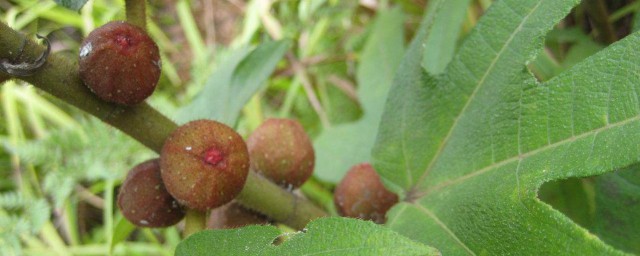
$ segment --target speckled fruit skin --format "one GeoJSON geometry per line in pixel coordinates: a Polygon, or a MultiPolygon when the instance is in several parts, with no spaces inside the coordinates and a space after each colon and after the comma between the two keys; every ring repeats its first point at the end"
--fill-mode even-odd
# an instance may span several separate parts
{"type": "Polygon", "coordinates": [[[81,79],[98,97],[105,101],[122,105],[134,105],[143,101],[153,93],[161,73],[161,62],[158,47],[145,31],[136,26],[123,21],[113,21],[93,30],[82,43],[80,48],[79,73],[81,79]]]}
{"type": "Polygon", "coordinates": [[[371,220],[377,223],[383,223],[386,221],[385,214],[392,206],[398,202],[398,196],[385,188],[378,175],[370,164],[366,163],[362,163],[354,166],[349,170],[341,182],[339,183],[334,192],[334,202],[338,211],[341,216],[371,220]]]}
{"type": "Polygon", "coordinates": [[[118,206],[127,220],[140,227],[164,227],[173,225],[180,221],[185,215],[185,211],[171,195],[166,190],[161,178],[159,163],[158,159],[152,159],[135,166],[130,172],[120,188],[117,200],[118,206]]]}
{"type": "Polygon", "coordinates": [[[218,208],[211,210],[207,226],[208,229],[231,229],[243,227],[249,225],[268,225],[270,222],[267,217],[244,207],[234,201],[218,208]]]}
{"type": "Polygon", "coordinates": [[[162,177],[169,192],[181,203],[190,208],[203,211],[221,206],[229,202],[239,194],[243,187],[249,171],[249,157],[246,144],[240,135],[224,124],[210,120],[196,120],[179,127],[166,140],[161,151],[160,162],[162,177]]]}
{"type": "Polygon", "coordinates": [[[312,175],[315,162],[315,156],[313,146],[308,136],[301,125],[297,121],[289,119],[277,119],[274,118],[266,120],[251,134],[247,140],[251,162],[251,168],[276,183],[284,187],[296,188],[300,186],[312,175]]]}

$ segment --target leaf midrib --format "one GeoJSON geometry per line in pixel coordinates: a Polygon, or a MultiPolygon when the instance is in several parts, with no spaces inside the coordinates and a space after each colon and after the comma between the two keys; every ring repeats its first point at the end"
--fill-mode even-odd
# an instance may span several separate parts
{"type": "Polygon", "coordinates": [[[398,218],[397,217],[402,215],[401,213],[405,211],[409,205],[414,207],[431,219],[448,235],[470,255],[477,255],[473,251],[462,242],[451,229],[449,229],[447,225],[438,218],[432,211],[425,207],[419,204],[413,203],[402,204],[402,208],[394,216],[397,218],[389,219],[385,224],[387,227],[392,226],[398,218]]]}
{"type": "Polygon", "coordinates": [[[443,222],[431,211],[427,208],[419,204],[415,204],[416,207],[426,215],[430,218],[432,219],[453,239],[470,255],[475,255],[473,256],[477,255],[459,239],[453,231],[449,229],[447,225],[443,222]]]}
{"type": "Polygon", "coordinates": [[[477,170],[455,179],[446,180],[435,185],[422,193],[417,194],[418,198],[421,198],[431,193],[445,188],[449,186],[456,185],[476,176],[498,169],[503,166],[516,161],[520,161],[545,151],[565,145],[565,144],[574,142],[580,139],[583,139],[592,135],[596,135],[601,132],[618,127],[621,127],[636,121],[640,121],[640,115],[625,119],[619,122],[608,124],[599,128],[574,136],[569,137],[565,139],[539,148],[525,153],[519,154],[509,158],[477,170]]]}
{"type": "Polygon", "coordinates": [[[522,30],[523,26],[529,19],[529,18],[538,8],[543,1],[539,1],[522,20],[518,27],[513,31],[508,39],[500,50],[496,55],[488,68],[476,85],[474,90],[457,116],[452,124],[445,137],[440,144],[436,153],[431,159],[423,174],[419,177],[417,181],[409,190],[408,194],[420,194],[415,191],[420,183],[421,184],[431,172],[436,162],[444,151],[445,146],[447,145],[460,119],[466,111],[472,101],[473,102],[477,93],[485,84],[485,80],[492,72],[497,62],[502,56],[503,52],[507,49],[517,34],[522,30]]]}

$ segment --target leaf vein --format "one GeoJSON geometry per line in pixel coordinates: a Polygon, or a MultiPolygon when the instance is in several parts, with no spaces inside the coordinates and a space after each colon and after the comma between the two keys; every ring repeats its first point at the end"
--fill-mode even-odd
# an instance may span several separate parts
{"type": "Polygon", "coordinates": [[[551,139],[551,125],[550,120],[552,119],[551,116],[551,101],[550,103],[551,95],[551,90],[547,87],[545,87],[544,90],[546,94],[546,102],[547,106],[546,111],[546,120],[547,141],[547,145],[548,145],[552,144],[551,139]]]}
{"type": "Polygon", "coordinates": [[[452,230],[449,229],[447,225],[440,220],[434,213],[427,208],[419,204],[415,204],[418,209],[424,213],[434,221],[448,234],[470,255],[477,255],[461,241],[452,230]]]}
{"type": "Polygon", "coordinates": [[[446,180],[417,195],[418,197],[422,197],[428,194],[452,185],[458,184],[476,176],[495,170],[502,166],[506,165],[515,161],[524,159],[545,151],[562,145],[576,141],[576,140],[585,138],[594,134],[594,141],[592,144],[592,151],[595,144],[595,137],[601,132],[611,128],[620,127],[636,121],[640,121],[640,116],[637,116],[615,123],[610,124],[579,135],[570,137],[552,144],[530,151],[526,153],[517,155],[494,164],[469,173],[456,179],[446,180]]]}
{"type": "Polygon", "coordinates": [[[575,88],[576,88],[575,79],[571,79],[571,94],[572,92],[571,101],[572,101],[571,106],[571,135],[574,136],[575,136],[575,114],[574,116],[576,103],[575,100],[576,99],[575,88]]]}
{"type": "Polygon", "coordinates": [[[522,121],[523,110],[522,103],[523,97],[524,87],[520,87],[520,93],[518,101],[518,111],[517,130],[517,143],[518,155],[522,154],[522,148],[521,144],[522,137],[521,139],[522,134],[521,132],[522,128],[521,119],[522,121]]]}
{"type": "Polygon", "coordinates": [[[611,96],[612,84],[608,84],[607,98],[606,107],[606,124],[609,124],[610,122],[610,116],[611,108],[610,104],[611,100],[611,96]]]}
{"type": "Polygon", "coordinates": [[[408,157],[409,151],[407,148],[407,143],[406,136],[407,130],[406,126],[407,108],[408,103],[405,102],[402,107],[401,126],[401,136],[402,136],[401,140],[402,152],[405,170],[407,170],[407,184],[412,184],[414,179],[413,178],[413,172],[409,167],[409,161],[408,157]]]}

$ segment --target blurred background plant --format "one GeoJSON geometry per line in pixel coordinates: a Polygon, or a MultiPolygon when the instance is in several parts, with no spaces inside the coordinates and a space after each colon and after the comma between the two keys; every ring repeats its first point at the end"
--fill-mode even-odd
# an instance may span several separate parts
{"type": "MultiPolygon", "coordinates": [[[[368,59],[363,57],[375,18],[393,9],[392,19],[400,19],[399,38],[377,39],[399,44],[400,49],[412,37],[429,3],[425,0],[371,0],[349,1],[327,0],[193,0],[150,0],[148,4],[148,30],[159,46],[163,60],[161,81],[149,102],[169,117],[182,122],[185,107],[197,105],[198,95],[209,87],[215,89],[217,81],[231,61],[239,66],[252,64],[241,62],[255,46],[284,38],[289,42],[282,58],[275,61],[275,70],[266,81],[250,81],[259,85],[257,94],[249,97],[240,117],[232,124],[245,137],[267,117],[297,118],[313,138],[320,138],[325,131],[361,120],[362,127],[377,127],[378,118],[367,118],[367,104],[383,106],[386,90],[372,94],[358,90],[367,76],[374,75],[375,69],[358,70],[368,59]]],[[[120,132],[21,81],[9,80],[1,86],[0,142],[0,255],[171,255],[180,238],[178,226],[165,229],[133,228],[114,207],[114,196],[128,169],[140,162],[154,156],[152,152],[120,132]]],[[[65,8],[50,0],[0,0],[0,20],[28,36],[47,35],[55,52],[77,56],[79,42],[94,28],[112,20],[124,19],[124,2],[120,0],[89,0],[79,12],[65,8]]],[[[607,1],[609,30],[587,14],[589,5],[581,5],[547,37],[547,48],[530,65],[530,70],[541,80],[547,80],[637,27],[634,17],[640,7],[638,1],[607,1]]],[[[326,170],[321,166],[316,176],[301,189],[308,194],[315,194],[330,211],[332,196],[326,194],[348,169],[326,170]]],[[[463,38],[490,4],[492,0],[473,0],[461,20],[459,38],[463,38]]],[[[332,151],[331,144],[346,138],[332,136],[331,141],[319,143],[320,150],[332,151]]],[[[234,66],[228,72],[242,69],[234,66]]]]}

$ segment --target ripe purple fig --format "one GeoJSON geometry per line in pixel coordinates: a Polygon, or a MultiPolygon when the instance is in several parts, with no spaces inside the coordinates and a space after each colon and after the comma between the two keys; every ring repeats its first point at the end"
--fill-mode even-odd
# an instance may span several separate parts
{"type": "Polygon", "coordinates": [[[312,174],[314,168],[315,160],[314,150],[311,141],[301,125],[297,121],[289,119],[277,119],[273,118],[265,121],[250,135],[247,141],[251,162],[251,168],[281,186],[286,187],[296,188],[302,185],[312,174]]]}
{"type": "Polygon", "coordinates": [[[377,223],[384,223],[386,219],[385,214],[390,208],[398,202],[398,196],[385,188],[378,175],[370,164],[364,163],[353,166],[347,173],[341,182],[339,183],[334,192],[334,202],[338,211],[341,216],[371,220],[377,223]]]}
{"type": "Polygon", "coordinates": [[[161,177],[159,163],[158,159],[152,159],[137,165],[129,172],[119,191],[117,203],[124,217],[137,226],[144,227],[164,227],[173,225],[180,221],[185,215],[185,211],[171,195],[166,190],[161,177]]]}
{"type": "Polygon", "coordinates": [[[210,229],[231,229],[238,228],[249,225],[266,225],[270,223],[267,217],[257,212],[255,212],[242,206],[234,201],[218,208],[211,210],[207,226],[210,229]]]}
{"type": "Polygon", "coordinates": [[[161,152],[160,163],[162,178],[168,191],[182,204],[190,208],[203,211],[221,206],[229,202],[239,194],[243,187],[247,177],[249,168],[249,157],[246,145],[241,136],[229,127],[219,122],[208,120],[196,120],[179,127],[166,140],[161,152]]]}
{"type": "Polygon", "coordinates": [[[160,77],[161,69],[161,62],[158,47],[145,31],[138,27],[124,21],[113,21],[93,30],[81,44],[79,57],[79,74],[82,81],[100,98],[105,101],[122,105],[134,105],[143,101],[152,94],[160,77]]]}

